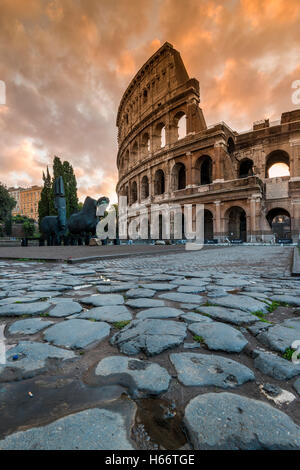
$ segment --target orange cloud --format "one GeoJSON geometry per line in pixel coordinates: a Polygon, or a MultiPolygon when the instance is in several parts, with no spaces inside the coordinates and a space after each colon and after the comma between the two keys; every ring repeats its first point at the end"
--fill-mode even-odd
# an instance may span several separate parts
{"type": "Polygon", "coordinates": [[[117,177],[116,161],[117,147],[115,121],[119,101],[130,80],[147,59],[167,40],[180,52],[190,75],[199,79],[202,105],[208,125],[223,120],[238,131],[250,127],[253,121],[266,117],[277,120],[282,112],[296,107],[291,101],[291,82],[300,79],[300,38],[299,34],[300,8],[299,0],[146,0],[91,0],[87,1],[55,0],[1,0],[0,5],[0,80],[5,80],[7,92],[7,106],[0,106],[0,180],[8,185],[40,184],[42,172],[56,154],[71,162],[77,175],[80,198],[84,199],[87,194],[96,197],[106,193],[113,199],[117,177]]]}

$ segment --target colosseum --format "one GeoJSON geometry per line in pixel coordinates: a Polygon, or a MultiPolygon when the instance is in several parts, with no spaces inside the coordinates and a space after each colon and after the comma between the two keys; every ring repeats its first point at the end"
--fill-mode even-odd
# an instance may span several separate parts
{"type": "Polygon", "coordinates": [[[118,140],[117,164],[119,175],[116,191],[118,195],[127,196],[129,205],[134,208],[141,204],[148,208],[153,204],[169,203],[182,205],[191,204],[193,208],[198,204],[204,204],[205,238],[207,242],[222,242],[228,239],[247,242],[298,242],[300,218],[300,109],[282,113],[280,121],[271,122],[267,119],[253,123],[252,130],[238,133],[222,122],[207,127],[200,104],[199,81],[189,77],[179,52],[166,42],[141,68],[130,83],[121,100],[117,114],[118,140]]]}

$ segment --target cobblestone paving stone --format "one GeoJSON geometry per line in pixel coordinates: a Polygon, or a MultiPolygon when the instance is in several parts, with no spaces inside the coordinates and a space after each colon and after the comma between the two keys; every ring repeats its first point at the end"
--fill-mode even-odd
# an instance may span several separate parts
{"type": "Polygon", "coordinates": [[[0,261],[0,333],[5,339],[6,359],[0,365],[0,409],[5,411],[0,423],[0,449],[76,449],[158,448],[279,449],[300,448],[300,365],[294,363],[291,357],[295,350],[294,342],[300,340],[300,280],[290,277],[292,250],[287,247],[238,246],[207,249],[197,252],[174,253],[92,261],[79,265],[0,261]],[[18,401],[31,387],[36,391],[29,396],[28,410],[32,402],[32,414],[18,413],[18,401]],[[160,417],[143,423],[141,395],[160,417]],[[186,432],[180,444],[175,441],[179,431],[173,432],[171,426],[183,426],[186,432]],[[281,401],[264,392],[264,388],[281,390],[281,401]],[[223,434],[226,418],[232,420],[223,434]],[[233,393],[224,393],[224,388],[234,388],[233,393]],[[155,432],[155,427],[160,426],[163,431],[155,432]],[[61,407],[62,400],[66,402],[66,408],[61,407]]]}

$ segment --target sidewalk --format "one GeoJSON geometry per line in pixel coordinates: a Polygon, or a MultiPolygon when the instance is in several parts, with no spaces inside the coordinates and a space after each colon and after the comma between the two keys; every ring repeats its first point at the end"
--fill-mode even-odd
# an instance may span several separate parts
{"type": "Polygon", "coordinates": [[[65,261],[70,262],[80,262],[98,259],[102,259],[131,256],[154,255],[181,252],[185,251],[184,245],[121,245],[119,246],[96,246],[92,247],[86,246],[61,246],[27,247],[0,247],[0,259],[13,260],[39,260],[57,262],[65,261]]]}

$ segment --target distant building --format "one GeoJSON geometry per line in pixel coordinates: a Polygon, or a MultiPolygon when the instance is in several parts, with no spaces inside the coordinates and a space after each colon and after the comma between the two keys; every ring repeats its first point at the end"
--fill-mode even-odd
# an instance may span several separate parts
{"type": "Polygon", "coordinates": [[[13,209],[12,214],[13,216],[17,215],[21,215],[26,216],[33,219],[37,221],[38,219],[38,205],[41,195],[42,187],[36,185],[28,188],[10,188],[8,189],[11,196],[16,200],[17,204],[15,208],[13,209]]]}

